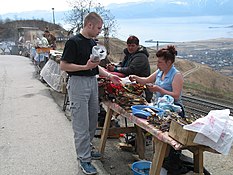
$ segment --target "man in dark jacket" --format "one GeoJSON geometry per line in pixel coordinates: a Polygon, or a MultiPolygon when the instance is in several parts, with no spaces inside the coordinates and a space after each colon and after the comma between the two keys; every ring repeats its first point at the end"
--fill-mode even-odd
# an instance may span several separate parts
{"type": "Polygon", "coordinates": [[[49,30],[45,30],[44,32],[44,36],[48,41],[50,46],[55,50],[56,48],[56,37],[49,32],[49,30]]]}
{"type": "MultiPolygon", "coordinates": [[[[139,39],[135,36],[130,36],[127,40],[127,48],[124,49],[124,52],[125,56],[122,62],[121,62],[117,65],[111,64],[107,65],[107,69],[110,71],[114,72],[118,72],[124,74],[125,76],[134,75],[140,76],[142,77],[146,77],[150,75],[150,68],[149,59],[148,61],[149,54],[146,48],[140,45],[139,44],[139,39]]],[[[149,103],[151,99],[152,98],[152,94],[150,91],[146,90],[146,99],[149,103]]]]}

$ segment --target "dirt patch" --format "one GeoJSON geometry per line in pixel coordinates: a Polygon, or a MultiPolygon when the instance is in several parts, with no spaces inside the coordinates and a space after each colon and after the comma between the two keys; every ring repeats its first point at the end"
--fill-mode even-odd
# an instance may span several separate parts
{"type": "MultiPolygon", "coordinates": [[[[134,149],[130,151],[127,151],[123,150],[119,147],[119,143],[123,142],[126,140],[121,138],[122,139],[107,139],[107,141],[103,159],[101,161],[103,165],[103,166],[110,175],[129,175],[134,173],[131,169],[131,164],[136,161],[135,157],[135,153],[134,149]]],[[[204,152],[204,165],[207,170],[213,174],[211,175],[233,175],[233,147],[228,155],[226,156],[220,154],[216,154],[207,152],[204,152]]],[[[54,100],[62,110],[64,99],[64,94],[59,93],[53,90],[50,90],[52,96],[54,100]]],[[[147,160],[151,161],[152,159],[153,153],[153,149],[152,145],[148,139],[148,144],[145,148],[145,156],[147,160]]],[[[94,144],[97,149],[98,147],[100,142],[100,138],[94,138],[94,140],[93,144],[94,144]]],[[[184,149],[183,153],[191,158],[192,158],[192,153],[184,149]]],[[[186,175],[192,175],[193,173],[191,172],[186,175]]]]}

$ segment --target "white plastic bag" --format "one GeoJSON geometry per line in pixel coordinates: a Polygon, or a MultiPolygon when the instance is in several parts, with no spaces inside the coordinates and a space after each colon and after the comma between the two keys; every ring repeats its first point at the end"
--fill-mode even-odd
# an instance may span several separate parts
{"type": "Polygon", "coordinates": [[[97,45],[92,48],[92,53],[90,57],[90,58],[93,62],[97,62],[103,59],[105,59],[105,58],[107,54],[106,48],[102,45],[97,45]]]}
{"type": "Polygon", "coordinates": [[[208,146],[225,155],[229,153],[231,146],[233,142],[233,121],[232,117],[228,116],[230,115],[230,111],[229,109],[226,109],[222,110],[214,110],[210,111],[208,115],[202,118],[200,118],[195,121],[191,124],[187,125],[184,126],[184,129],[192,131],[197,132],[194,142],[195,143],[208,146]]]}
{"type": "Polygon", "coordinates": [[[47,84],[55,90],[59,92],[61,92],[61,86],[63,77],[62,76],[62,72],[64,72],[60,70],[60,67],[58,63],[53,60],[49,59],[45,65],[42,69],[40,73],[40,76],[45,80],[47,84]]]}
{"type": "Polygon", "coordinates": [[[223,130],[221,135],[218,141],[216,142],[215,142],[202,134],[198,133],[195,138],[194,141],[196,143],[208,146],[215,150],[224,155],[228,155],[228,154],[230,151],[233,141],[233,119],[232,119],[227,122],[226,123],[223,130]]]}
{"type": "Polygon", "coordinates": [[[195,121],[191,124],[187,125],[184,126],[184,129],[192,131],[203,134],[204,135],[215,142],[217,142],[219,139],[225,126],[225,122],[229,119],[229,115],[230,113],[229,109],[225,109],[227,110],[214,110],[210,111],[208,115],[202,118],[200,118],[195,121]]]}

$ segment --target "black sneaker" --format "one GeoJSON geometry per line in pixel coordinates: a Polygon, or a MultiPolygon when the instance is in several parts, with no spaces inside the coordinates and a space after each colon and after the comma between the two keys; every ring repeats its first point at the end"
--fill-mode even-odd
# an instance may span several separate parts
{"type": "Polygon", "coordinates": [[[80,160],[80,164],[81,170],[82,170],[84,174],[91,175],[97,174],[97,171],[95,167],[89,162],[81,162],[80,160]]]}

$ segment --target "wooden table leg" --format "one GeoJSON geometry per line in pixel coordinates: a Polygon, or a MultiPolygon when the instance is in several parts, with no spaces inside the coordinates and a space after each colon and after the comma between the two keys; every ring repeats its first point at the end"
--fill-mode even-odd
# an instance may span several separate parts
{"type": "Polygon", "coordinates": [[[99,150],[99,151],[102,155],[104,152],[105,147],[108,135],[108,133],[110,126],[112,116],[113,110],[108,107],[105,119],[103,130],[102,130],[100,143],[99,150]]]}
{"type": "Polygon", "coordinates": [[[200,174],[198,175],[203,175],[203,170],[204,172],[203,167],[204,169],[203,160],[203,154],[204,150],[200,147],[198,146],[194,152],[193,151],[194,163],[194,172],[200,174]]]}
{"type": "Polygon", "coordinates": [[[136,125],[135,124],[136,130],[136,150],[138,154],[140,159],[144,159],[145,157],[145,139],[141,128],[136,125]]]}
{"type": "Polygon", "coordinates": [[[159,140],[155,137],[152,139],[155,139],[155,152],[153,158],[151,167],[150,172],[149,174],[152,175],[160,175],[160,173],[162,166],[165,156],[167,148],[168,148],[168,144],[163,142],[159,140]]]}

